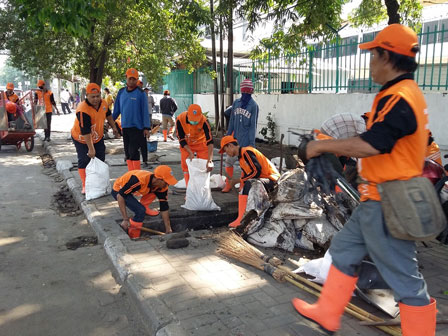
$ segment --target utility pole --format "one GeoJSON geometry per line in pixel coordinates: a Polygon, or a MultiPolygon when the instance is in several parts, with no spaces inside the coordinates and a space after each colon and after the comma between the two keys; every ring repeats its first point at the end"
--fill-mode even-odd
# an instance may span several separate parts
{"type": "Polygon", "coordinates": [[[227,87],[228,101],[228,105],[232,105],[233,103],[234,86],[233,79],[233,8],[233,0],[228,1],[229,6],[228,11],[228,45],[227,60],[228,58],[227,65],[227,87]]]}
{"type": "Polygon", "coordinates": [[[224,101],[224,70],[223,43],[223,33],[224,35],[222,17],[220,17],[220,32],[219,36],[220,40],[220,83],[221,105],[221,109],[220,113],[221,121],[221,131],[223,137],[225,128],[224,123],[224,112],[225,108],[224,101]]]}

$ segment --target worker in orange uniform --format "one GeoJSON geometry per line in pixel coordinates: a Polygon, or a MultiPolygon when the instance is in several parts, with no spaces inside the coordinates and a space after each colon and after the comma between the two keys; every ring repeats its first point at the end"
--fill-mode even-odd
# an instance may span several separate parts
{"type": "Polygon", "coordinates": [[[12,103],[10,104],[6,103],[6,109],[8,113],[8,122],[15,121],[18,117],[23,120],[26,129],[31,127],[29,123],[26,119],[23,112],[23,108],[20,103],[19,98],[14,91],[14,83],[8,82],[6,86],[6,90],[4,93],[4,100],[12,103]]]}
{"type": "Polygon", "coordinates": [[[130,238],[139,238],[145,215],[156,216],[160,213],[155,210],[150,209],[149,205],[158,197],[160,205],[160,211],[165,227],[165,233],[172,233],[169,215],[169,207],[167,198],[168,190],[168,186],[176,184],[177,182],[170,167],[165,165],[162,165],[155,168],[153,173],[148,171],[140,170],[129,171],[115,181],[113,186],[112,195],[118,202],[119,207],[123,220],[120,226],[127,231],[130,238]],[[134,212],[134,216],[131,220],[127,214],[126,207],[134,212]],[[142,196],[140,202],[133,196],[142,196]]]}
{"type": "Polygon", "coordinates": [[[105,161],[105,146],[103,137],[104,133],[104,122],[106,119],[113,130],[115,137],[118,138],[119,134],[106,100],[101,99],[101,88],[95,83],[89,83],[86,88],[86,99],[78,105],[76,112],[76,118],[71,131],[71,136],[77,152],[78,162],[78,170],[82,183],[82,194],[85,193],[86,168],[91,158],[96,157],[102,161],[105,161]]]}
{"type": "MultiPolygon", "coordinates": [[[[374,263],[381,276],[393,291],[400,310],[402,336],[434,336],[436,332],[436,317],[437,313],[436,300],[430,297],[424,277],[419,271],[415,241],[402,239],[389,229],[382,204],[381,183],[393,181],[405,181],[422,175],[428,139],[428,122],[427,105],[423,94],[414,79],[414,73],[418,68],[416,56],[419,50],[417,34],[410,28],[399,24],[391,24],[378,33],[373,41],[360,44],[358,48],[370,51],[370,72],[373,81],[382,86],[373,101],[365,132],[358,136],[345,139],[311,141],[306,144],[306,158],[310,159],[326,153],[330,153],[359,158],[358,165],[360,181],[358,188],[361,195],[361,201],[341,230],[332,238],[329,250],[332,257],[332,264],[317,303],[311,304],[297,298],[292,299],[293,306],[301,316],[316,323],[330,335],[340,329],[341,318],[356,286],[358,279],[359,266],[367,254],[374,263]]],[[[401,193],[397,190],[398,197],[408,197],[405,192],[401,193]]],[[[409,222],[410,227],[418,224],[409,222]]]]}
{"type": "Polygon", "coordinates": [[[211,128],[206,118],[202,113],[201,107],[196,104],[191,104],[187,110],[179,115],[176,120],[176,130],[180,145],[181,159],[181,165],[184,175],[186,185],[188,185],[189,178],[188,167],[186,161],[188,159],[193,159],[196,153],[197,158],[207,160],[207,171],[211,171],[213,166],[212,162],[213,154],[213,140],[211,128]]]}
{"type": "Polygon", "coordinates": [[[51,141],[50,137],[51,131],[51,122],[53,109],[53,105],[58,115],[60,114],[55,102],[54,97],[52,91],[46,88],[46,84],[44,80],[40,80],[36,83],[40,90],[36,90],[34,101],[35,104],[39,103],[40,105],[44,105],[46,114],[47,127],[44,131],[45,135],[44,141],[51,141]]]}
{"type": "Polygon", "coordinates": [[[273,191],[280,176],[279,172],[269,159],[256,149],[250,146],[244,147],[240,147],[237,141],[231,134],[221,139],[221,148],[219,152],[221,154],[225,153],[230,157],[238,157],[239,162],[242,172],[241,180],[231,180],[229,185],[233,188],[236,183],[242,183],[243,187],[238,199],[238,216],[236,220],[229,224],[229,228],[235,228],[239,226],[246,210],[248,195],[252,185],[251,179],[258,179],[264,186],[268,193],[273,191]]]}

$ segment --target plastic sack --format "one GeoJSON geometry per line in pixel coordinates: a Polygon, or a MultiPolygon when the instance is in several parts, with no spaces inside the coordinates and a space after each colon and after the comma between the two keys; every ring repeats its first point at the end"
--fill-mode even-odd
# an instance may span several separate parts
{"type": "Polygon", "coordinates": [[[86,181],[85,186],[86,196],[86,200],[90,200],[98,198],[111,193],[111,187],[109,177],[109,166],[105,163],[96,157],[91,159],[89,163],[86,168],[86,181]]]}
{"type": "Polygon", "coordinates": [[[292,272],[297,273],[301,273],[303,272],[310,276],[314,276],[315,278],[310,280],[322,284],[326,281],[330,267],[332,263],[332,258],[328,250],[322,258],[312,260],[298,268],[298,269],[292,272]]]}
{"type": "Polygon", "coordinates": [[[212,198],[210,184],[210,173],[206,169],[207,160],[201,159],[193,159],[191,160],[187,159],[186,162],[188,167],[190,179],[189,180],[186,192],[186,202],[182,207],[189,210],[208,211],[221,210],[219,206],[216,205],[212,198]]]}
{"type": "Polygon", "coordinates": [[[186,189],[186,186],[185,179],[181,179],[183,180],[179,180],[174,186],[174,188],[182,189],[186,189]]]}
{"type": "Polygon", "coordinates": [[[225,187],[226,183],[226,177],[219,174],[213,174],[210,178],[210,187],[213,188],[218,188],[222,189],[225,187]]]}

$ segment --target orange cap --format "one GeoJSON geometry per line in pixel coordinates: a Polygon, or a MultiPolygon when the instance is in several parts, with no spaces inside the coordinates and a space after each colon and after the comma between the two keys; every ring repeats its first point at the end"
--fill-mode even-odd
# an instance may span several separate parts
{"type": "Polygon", "coordinates": [[[6,85],[6,89],[9,90],[14,90],[14,84],[12,82],[8,82],[6,85]]]}
{"type": "Polygon", "coordinates": [[[200,106],[196,104],[191,104],[188,108],[187,112],[187,116],[189,121],[198,122],[201,120],[202,114],[202,110],[200,106]]]}
{"type": "Polygon", "coordinates": [[[173,175],[172,169],[169,166],[165,165],[160,165],[154,169],[154,175],[158,178],[163,180],[170,185],[174,185],[178,182],[173,175]]]}
{"type": "Polygon", "coordinates": [[[170,91],[169,90],[165,90],[164,93],[164,95],[170,95],[170,91]]]}
{"type": "Polygon", "coordinates": [[[227,135],[229,136],[224,136],[221,140],[221,149],[219,151],[220,154],[224,153],[224,147],[228,144],[233,142],[237,142],[237,140],[231,135],[227,135]]]}
{"type": "Polygon", "coordinates": [[[89,83],[86,88],[86,94],[99,93],[101,92],[101,89],[99,85],[95,83],[89,83]]]}
{"type": "Polygon", "coordinates": [[[15,114],[17,110],[17,107],[15,103],[8,101],[6,103],[6,111],[11,114],[15,114]]]}
{"type": "Polygon", "coordinates": [[[126,71],[126,76],[127,78],[131,77],[137,79],[138,79],[139,75],[138,76],[138,71],[136,69],[132,68],[131,68],[126,71]]]}
{"type": "Polygon", "coordinates": [[[411,28],[404,26],[400,24],[392,24],[380,31],[373,41],[360,44],[359,47],[361,49],[372,49],[378,47],[403,55],[412,57],[416,57],[416,52],[412,51],[412,47],[418,46],[418,40],[417,35],[411,28]]]}
{"type": "Polygon", "coordinates": [[[37,84],[37,88],[38,87],[45,85],[45,81],[43,80],[38,80],[37,84]]]}

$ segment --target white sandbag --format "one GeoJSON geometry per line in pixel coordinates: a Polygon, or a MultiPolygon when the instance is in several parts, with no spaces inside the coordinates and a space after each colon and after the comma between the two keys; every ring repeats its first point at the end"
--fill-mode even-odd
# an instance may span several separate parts
{"type": "Polygon", "coordinates": [[[328,249],[323,258],[316,259],[312,260],[292,272],[297,273],[305,273],[308,275],[316,277],[310,280],[322,284],[326,281],[330,267],[332,263],[332,258],[328,249]]]}
{"type": "Polygon", "coordinates": [[[304,186],[305,181],[304,176],[304,169],[296,168],[297,169],[290,170],[283,174],[278,181],[278,189],[275,200],[278,203],[286,202],[285,203],[301,201],[303,202],[303,198],[305,193],[304,186]]]}
{"type": "Polygon", "coordinates": [[[312,206],[305,206],[301,204],[295,203],[280,203],[273,210],[271,218],[276,220],[295,219],[299,219],[316,218],[321,216],[323,211],[321,208],[314,204],[314,202],[312,206]]]}
{"type": "Polygon", "coordinates": [[[292,252],[294,248],[296,236],[294,226],[291,221],[271,220],[267,220],[262,228],[252,234],[248,235],[248,241],[256,245],[266,247],[277,247],[282,249],[288,251],[292,252]]]}
{"type": "Polygon", "coordinates": [[[174,186],[175,188],[182,189],[186,189],[186,184],[185,179],[181,179],[183,180],[179,180],[174,186]]]}
{"type": "Polygon", "coordinates": [[[186,201],[183,207],[189,210],[210,211],[216,210],[221,211],[220,207],[216,205],[212,198],[210,184],[210,173],[206,169],[207,160],[201,159],[193,159],[191,160],[187,159],[186,161],[188,168],[190,177],[186,192],[186,201]]]}
{"type": "Polygon", "coordinates": [[[86,168],[86,181],[85,186],[86,196],[86,200],[90,200],[98,198],[111,193],[111,186],[109,178],[109,166],[105,163],[96,157],[91,159],[89,163],[86,168]]]}
{"type": "Polygon", "coordinates": [[[314,249],[313,243],[301,232],[303,231],[296,231],[296,236],[295,245],[296,247],[308,250],[313,251],[314,249]]]}
{"type": "Polygon", "coordinates": [[[226,183],[226,177],[219,174],[213,174],[210,178],[210,188],[218,188],[222,189],[225,187],[226,183]]]}
{"type": "Polygon", "coordinates": [[[303,233],[308,239],[314,243],[318,244],[320,246],[324,247],[338,231],[326,218],[327,217],[323,216],[322,217],[309,220],[309,221],[303,228],[303,233]]]}

